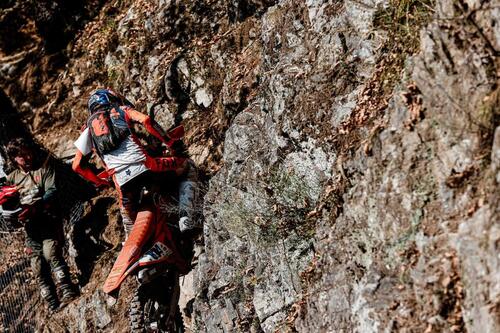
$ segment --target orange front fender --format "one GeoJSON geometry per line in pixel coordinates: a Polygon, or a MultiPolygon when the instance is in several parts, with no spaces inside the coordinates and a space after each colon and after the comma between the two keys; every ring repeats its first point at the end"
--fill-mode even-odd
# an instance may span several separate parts
{"type": "Polygon", "coordinates": [[[129,268],[134,262],[138,260],[141,254],[141,250],[151,234],[154,226],[154,214],[150,211],[142,211],[138,213],[136,220],[129,236],[124,244],[122,249],[119,254],[104,284],[103,291],[106,293],[110,293],[119,288],[122,282],[133,270],[129,270],[129,268]]]}

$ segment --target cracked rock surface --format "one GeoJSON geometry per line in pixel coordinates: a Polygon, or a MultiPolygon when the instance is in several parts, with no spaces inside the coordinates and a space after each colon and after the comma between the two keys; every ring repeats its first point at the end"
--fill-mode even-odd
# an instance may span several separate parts
{"type": "MultiPolygon", "coordinates": [[[[202,207],[204,245],[192,274],[192,298],[184,310],[191,332],[496,332],[500,330],[499,201],[500,163],[499,94],[500,8],[498,1],[452,0],[395,1],[389,0],[206,0],[202,1],[158,0],[88,1],[67,9],[59,2],[37,2],[37,12],[26,2],[8,1],[0,6],[0,27],[15,26],[19,32],[15,42],[0,36],[0,87],[36,138],[61,158],[70,154],[67,142],[76,138],[85,119],[85,97],[97,86],[110,86],[122,92],[141,110],[153,116],[165,129],[183,122],[186,128],[186,146],[203,174],[205,195],[202,207]],[[49,19],[49,27],[62,27],[57,44],[40,26],[49,19]],[[74,21],[59,14],[65,10],[78,13],[74,21]]],[[[101,257],[79,299],[55,317],[66,322],[71,332],[125,330],[126,301],[109,301],[98,289],[112,265],[115,248],[101,257]]],[[[37,318],[41,329],[58,330],[43,314],[37,318]]],[[[105,235],[115,235],[120,226],[115,221],[106,226],[105,235]]]]}

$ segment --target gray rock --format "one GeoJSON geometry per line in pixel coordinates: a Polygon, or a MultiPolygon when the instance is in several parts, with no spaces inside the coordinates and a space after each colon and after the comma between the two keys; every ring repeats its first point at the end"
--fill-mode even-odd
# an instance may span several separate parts
{"type": "Polygon", "coordinates": [[[107,296],[101,290],[97,290],[92,297],[92,301],[94,309],[95,316],[94,318],[96,326],[102,329],[111,323],[112,321],[109,310],[108,305],[106,301],[107,296]]]}

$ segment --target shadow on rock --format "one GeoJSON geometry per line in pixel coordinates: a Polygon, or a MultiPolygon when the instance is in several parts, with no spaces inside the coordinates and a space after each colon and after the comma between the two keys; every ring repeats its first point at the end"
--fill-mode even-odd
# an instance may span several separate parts
{"type": "Polygon", "coordinates": [[[79,222],[75,228],[74,235],[74,243],[77,253],[75,260],[77,266],[80,271],[79,281],[81,286],[87,285],[95,265],[95,261],[100,257],[102,253],[112,248],[112,245],[102,239],[101,234],[109,223],[109,219],[108,210],[115,201],[113,197],[98,198],[85,215],[79,222]]]}

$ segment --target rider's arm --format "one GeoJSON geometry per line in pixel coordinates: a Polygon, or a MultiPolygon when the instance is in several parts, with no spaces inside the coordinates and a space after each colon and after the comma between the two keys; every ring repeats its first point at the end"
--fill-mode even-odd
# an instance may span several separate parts
{"type": "Polygon", "coordinates": [[[82,164],[84,157],[82,153],[78,150],[76,151],[75,157],[72,164],[72,169],[79,174],[84,178],[98,186],[103,185],[108,185],[107,181],[98,177],[91,169],[84,166],[82,164]]]}
{"type": "Polygon", "coordinates": [[[75,157],[72,164],[72,169],[79,174],[84,178],[98,186],[103,185],[108,185],[107,181],[100,178],[89,168],[85,165],[91,155],[93,146],[90,133],[88,128],[84,128],[78,139],[75,141],[76,151],[75,157]]]}
{"type": "Polygon", "coordinates": [[[148,116],[129,107],[125,107],[124,110],[128,121],[131,121],[141,123],[150,134],[154,136],[165,144],[169,146],[169,140],[168,136],[158,123],[153,120],[148,116]]]}

